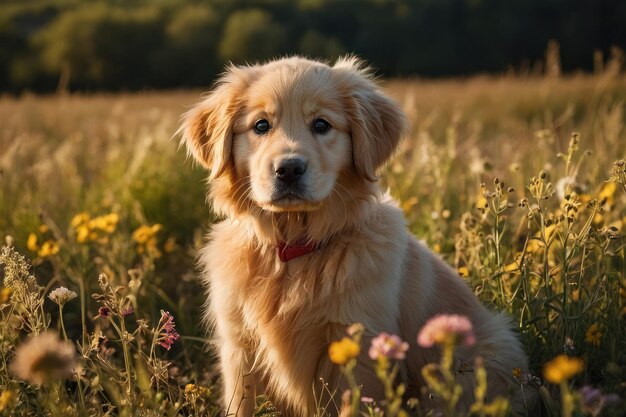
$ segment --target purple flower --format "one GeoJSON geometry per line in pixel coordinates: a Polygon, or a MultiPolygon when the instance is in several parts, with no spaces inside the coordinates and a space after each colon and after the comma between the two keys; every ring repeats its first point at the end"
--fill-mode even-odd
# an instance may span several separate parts
{"type": "Polygon", "coordinates": [[[600,414],[605,406],[607,406],[619,403],[619,397],[614,394],[603,394],[601,390],[587,385],[585,385],[578,391],[580,396],[581,404],[583,411],[594,416],[596,416],[600,414]]]}
{"type": "Polygon", "coordinates": [[[436,344],[463,344],[469,346],[475,344],[475,337],[472,325],[470,321],[466,316],[458,315],[453,315],[441,314],[433,317],[427,321],[418,334],[417,341],[420,346],[425,348],[429,348],[436,344]]]}
{"type": "Polygon", "coordinates": [[[161,318],[159,322],[159,336],[157,340],[159,345],[169,351],[174,342],[179,339],[180,335],[178,333],[175,329],[175,325],[173,316],[169,312],[161,311],[161,318]]]}
{"type": "Polygon", "coordinates": [[[399,337],[395,335],[391,335],[385,332],[383,332],[372,340],[369,352],[370,359],[376,360],[382,357],[389,359],[394,359],[401,360],[405,358],[405,354],[409,347],[409,343],[405,342],[399,337]]]}
{"type": "Polygon", "coordinates": [[[110,308],[106,306],[103,306],[99,308],[98,313],[98,317],[105,318],[109,317],[110,313],[111,315],[111,310],[110,308]]]}

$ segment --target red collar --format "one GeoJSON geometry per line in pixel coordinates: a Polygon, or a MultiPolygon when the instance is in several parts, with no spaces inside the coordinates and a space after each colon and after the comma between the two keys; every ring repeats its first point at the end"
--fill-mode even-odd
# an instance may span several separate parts
{"type": "Polygon", "coordinates": [[[276,246],[276,251],[279,257],[282,262],[287,262],[293,259],[310,253],[318,249],[318,245],[316,243],[308,241],[298,241],[293,244],[289,244],[281,241],[276,246]]]}

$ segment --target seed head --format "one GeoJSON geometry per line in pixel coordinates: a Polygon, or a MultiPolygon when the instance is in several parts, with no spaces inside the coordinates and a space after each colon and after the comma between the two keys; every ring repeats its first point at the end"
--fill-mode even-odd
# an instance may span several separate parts
{"type": "Polygon", "coordinates": [[[19,378],[28,382],[34,385],[41,385],[47,382],[52,382],[69,378],[72,374],[77,365],[74,348],[66,342],[61,341],[55,333],[48,332],[31,337],[25,342],[17,348],[15,358],[10,366],[11,372],[19,378]]]}

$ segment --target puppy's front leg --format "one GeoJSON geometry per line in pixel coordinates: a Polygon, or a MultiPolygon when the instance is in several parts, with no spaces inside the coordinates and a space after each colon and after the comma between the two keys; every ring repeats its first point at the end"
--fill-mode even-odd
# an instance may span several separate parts
{"type": "Polygon", "coordinates": [[[257,385],[255,372],[251,372],[251,363],[250,356],[243,347],[238,346],[234,343],[227,341],[220,348],[220,363],[222,372],[223,384],[223,397],[226,416],[249,417],[253,416],[254,411],[257,385]]]}

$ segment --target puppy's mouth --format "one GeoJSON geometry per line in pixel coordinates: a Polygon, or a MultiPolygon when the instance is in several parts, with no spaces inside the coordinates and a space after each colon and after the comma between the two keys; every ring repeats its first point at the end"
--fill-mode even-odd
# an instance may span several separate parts
{"type": "Polygon", "coordinates": [[[312,199],[308,193],[298,189],[284,189],[282,190],[276,190],[272,195],[269,201],[261,204],[262,208],[271,211],[279,212],[284,211],[312,211],[318,209],[321,203],[312,199]]]}

